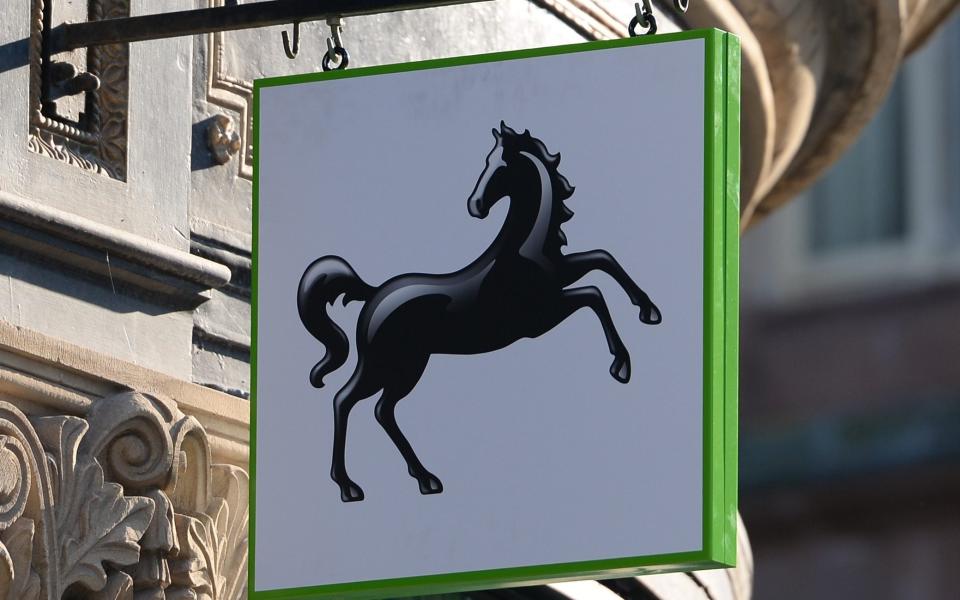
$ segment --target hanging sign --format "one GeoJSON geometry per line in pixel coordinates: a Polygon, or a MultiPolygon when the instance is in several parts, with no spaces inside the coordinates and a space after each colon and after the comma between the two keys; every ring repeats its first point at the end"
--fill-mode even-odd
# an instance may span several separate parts
{"type": "Polygon", "coordinates": [[[735,36],[708,30],[262,80],[256,83],[250,582],[251,599],[387,597],[733,565],[735,555],[738,250],[739,48],[735,36]]]}

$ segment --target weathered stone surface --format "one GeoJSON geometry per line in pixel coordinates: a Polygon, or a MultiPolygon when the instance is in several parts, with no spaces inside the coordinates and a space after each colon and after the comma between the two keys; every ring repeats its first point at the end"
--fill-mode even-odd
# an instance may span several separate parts
{"type": "Polygon", "coordinates": [[[239,466],[215,463],[206,432],[196,419],[182,414],[173,401],[151,394],[120,392],[95,400],[85,416],[28,416],[10,402],[0,399],[0,600],[58,600],[63,597],[103,600],[187,599],[240,600],[245,597],[247,537],[247,475],[239,466]]]}

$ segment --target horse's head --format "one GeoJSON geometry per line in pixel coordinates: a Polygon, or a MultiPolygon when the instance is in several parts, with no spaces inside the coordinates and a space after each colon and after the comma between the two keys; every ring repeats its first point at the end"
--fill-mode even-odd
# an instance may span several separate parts
{"type": "Polygon", "coordinates": [[[492,131],[495,141],[495,145],[486,158],[486,164],[468,200],[468,211],[470,215],[481,219],[486,217],[494,204],[509,194],[506,173],[511,156],[512,145],[517,133],[501,121],[499,132],[495,127],[492,131]]]}
{"type": "MultiPolygon", "coordinates": [[[[494,204],[503,198],[519,192],[516,187],[520,181],[516,171],[511,172],[517,161],[525,160],[534,165],[539,164],[542,169],[529,171],[534,177],[541,173],[549,178],[549,182],[540,182],[544,189],[551,192],[548,200],[552,204],[547,225],[552,233],[548,236],[549,246],[557,250],[567,242],[560,225],[572,218],[573,213],[563,202],[574,193],[574,187],[557,171],[560,161],[560,154],[551,154],[541,140],[532,136],[528,129],[521,134],[508,127],[501,121],[499,130],[493,129],[495,144],[486,159],[486,164],[468,200],[468,211],[473,217],[485,218],[494,204]]],[[[545,199],[539,194],[535,194],[535,200],[542,203],[545,199]]],[[[535,210],[530,213],[535,215],[539,212],[535,210]]]]}

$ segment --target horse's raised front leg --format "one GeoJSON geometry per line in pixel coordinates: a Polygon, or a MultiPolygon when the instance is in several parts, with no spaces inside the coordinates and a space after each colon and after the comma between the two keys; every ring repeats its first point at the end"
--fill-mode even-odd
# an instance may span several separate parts
{"type": "Polygon", "coordinates": [[[630,358],[627,349],[615,328],[614,324],[605,301],[599,289],[594,286],[578,287],[561,291],[560,300],[553,315],[555,321],[550,325],[550,329],[579,309],[587,306],[596,314],[601,324],[609,350],[614,358],[610,368],[610,373],[618,382],[627,383],[630,378],[630,358]]]}
{"type": "Polygon", "coordinates": [[[625,291],[633,304],[640,309],[640,320],[645,323],[650,324],[660,323],[662,318],[659,310],[646,294],[633,280],[610,253],[604,250],[594,250],[585,252],[565,255],[561,272],[562,285],[566,286],[575,282],[592,270],[600,270],[611,276],[625,291]]]}

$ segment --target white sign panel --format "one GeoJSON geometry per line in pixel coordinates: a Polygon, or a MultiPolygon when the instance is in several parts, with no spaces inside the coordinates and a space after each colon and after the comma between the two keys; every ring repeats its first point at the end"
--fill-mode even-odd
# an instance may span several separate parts
{"type": "Polygon", "coordinates": [[[665,43],[634,39],[262,81],[257,87],[254,313],[254,513],[250,590],[252,598],[390,596],[729,564],[735,552],[736,243],[736,145],[739,53],[735,38],[716,30],[659,36],[665,43]]]}

